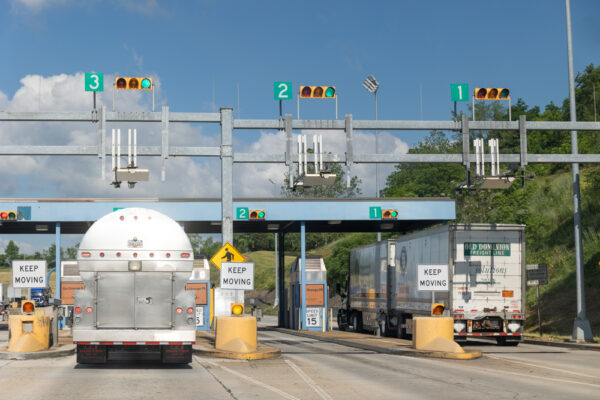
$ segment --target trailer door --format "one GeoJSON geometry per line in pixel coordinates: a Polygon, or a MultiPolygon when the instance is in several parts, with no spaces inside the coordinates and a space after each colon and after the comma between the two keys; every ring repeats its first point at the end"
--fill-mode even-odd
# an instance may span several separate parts
{"type": "Polygon", "coordinates": [[[97,296],[98,300],[97,313],[97,327],[109,329],[112,328],[134,328],[134,300],[132,294],[134,291],[134,275],[127,272],[99,272],[97,278],[97,296]]]}
{"type": "Polygon", "coordinates": [[[172,294],[173,286],[172,273],[168,272],[135,272],[135,293],[134,297],[135,307],[135,328],[171,328],[172,314],[172,294]]]}

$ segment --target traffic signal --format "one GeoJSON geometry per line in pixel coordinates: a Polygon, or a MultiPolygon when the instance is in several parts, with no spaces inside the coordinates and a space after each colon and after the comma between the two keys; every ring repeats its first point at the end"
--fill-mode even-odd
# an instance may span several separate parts
{"type": "Polygon", "coordinates": [[[300,97],[305,98],[319,98],[323,99],[336,98],[337,94],[335,86],[300,86],[300,97]]]}
{"type": "Polygon", "coordinates": [[[397,219],[398,217],[398,210],[392,209],[384,209],[386,210],[382,210],[382,219],[397,219]]]}
{"type": "Polygon", "coordinates": [[[27,315],[31,315],[35,313],[35,302],[32,300],[23,300],[21,304],[21,309],[22,313],[27,315]]]}
{"type": "Polygon", "coordinates": [[[120,90],[152,90],[153,86],[152,78],[148,77],[115,77],[115,89],[120,90]]]}
{"type": "Polygon", "coordinates": [[[0,220],[17,220],[17,215],[18,215],[17,211],[13,211],[12,210],[8,211],[0,211],[0,220]]]}
{"type": "Polygon", "coordinates": [[[510,92],[508,88],[475,88],[475,98],[479,100],[510,100],[510,92]]]}
{"type": "Polygon", "coordinates": [[[249,219],[252,220],[263,220],[266,218],[266,214],[265,210],[250,210],[249,215],[249,219]]]}
{"type": "Polygon", "coordinates": [[[433,304],[432,305],[432,309],[431,314],[434,315],[442,315],[445,308],[445,305],[442,303],[435,303],[433,304]]]}
{"type": "Polygon", "coordinates": [[[244,304],[242,303],[232,303],[231,306],[231,311],[232,315],[242,315],[244,310],[244,304]]]}

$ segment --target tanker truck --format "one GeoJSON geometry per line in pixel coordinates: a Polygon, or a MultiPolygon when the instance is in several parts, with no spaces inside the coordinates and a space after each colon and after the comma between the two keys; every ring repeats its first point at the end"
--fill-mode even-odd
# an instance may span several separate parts
{"type": "Polygon", "coordinates": [[[404,338],[412,336],[413,316],[445,315],[454,318],[454,340],[461,343],[473,337],[493,338],[501,345],[516,345],[522,340],[523,326],[525,318],[525,226],[510,224],[449,224],[352,249],[350,254],[346,297],[338,313],[338,325],[340,329],[367,330],[404,338]]]}
{"type": "Polygon", "coordinates": [[[108,360],[139,359],[155,359],[167,363],[191,363],[192,345],[195,341],[196,328],[194,292],[185,290],[193,268],[193,249],[187,236],[178,223],[165,215],[153,210],[141,208],[124,208],[111,213],[99,219],[88,229],[79,246],[77,260],[84,288],[74,292],[73,317],[73,340],[77,347],[77,363],[104,363],[108,360]]]}

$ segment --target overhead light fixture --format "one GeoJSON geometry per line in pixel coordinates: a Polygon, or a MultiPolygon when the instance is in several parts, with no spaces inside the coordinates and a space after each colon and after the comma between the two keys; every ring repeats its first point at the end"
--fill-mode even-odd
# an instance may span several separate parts
{"type": "Polygon", "coordinates": [[[392,223],[383,223],[379,225],[382,230],[388,230],[393,228],[394,226],[394,224],[392,223]]]}
{"type": "Polygon", "coordinates": [[[267,227],[268,230],[278,230],[279,228],[279,224],[268,224],[267,227]]]}
{"type": "Polygon", "coordinates": [[[47,232],[49,230],[48,225],[36,225],[35,228],[36,231],[39,232],[47,232]]]}
{"type": "Polygon", "coordinates": [[[340,220],[332,220],[328,221],[328,224],[331,225],[338,225],[342,223],[342,221],[340,220]]]}
{"type": "Polygon", "coordinates": [[[211,221],[210,224],[212,226],[221,226],[222,222],[220,221],[211,221]]]}

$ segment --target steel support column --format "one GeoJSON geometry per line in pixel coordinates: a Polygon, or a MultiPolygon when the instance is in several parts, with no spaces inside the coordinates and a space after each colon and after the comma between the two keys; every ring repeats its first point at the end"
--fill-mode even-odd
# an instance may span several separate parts
{"type": "Polygon", "coordinates": [[[222,239],[223,243],[229,242],[233,245],[233,201],[232,188],[233,162],[232,141],[233,125],[232,108],[221,108],[221,171],[222,223],[222,239]]]}
{"type": "Polygon", "coordinates": [[[285,312],[287,308],[287,299],[285,296],[285,259],[284,232],[278,232],[278,265],[277,267],[279,272],[278,277],[279,282],[278,283],[279,296],[278,327],[285,327],[285,312]]]}
{"type": "Polygon", "coordinates": [[[300,276],[301,292],[301,319],[298,326],[300,330],[305,329],[306,309],[306,243],[305,236],[306,232],[305,225],[305,221],[301,221],[300,225],[301,231],[301,272],[300,276]]]}

